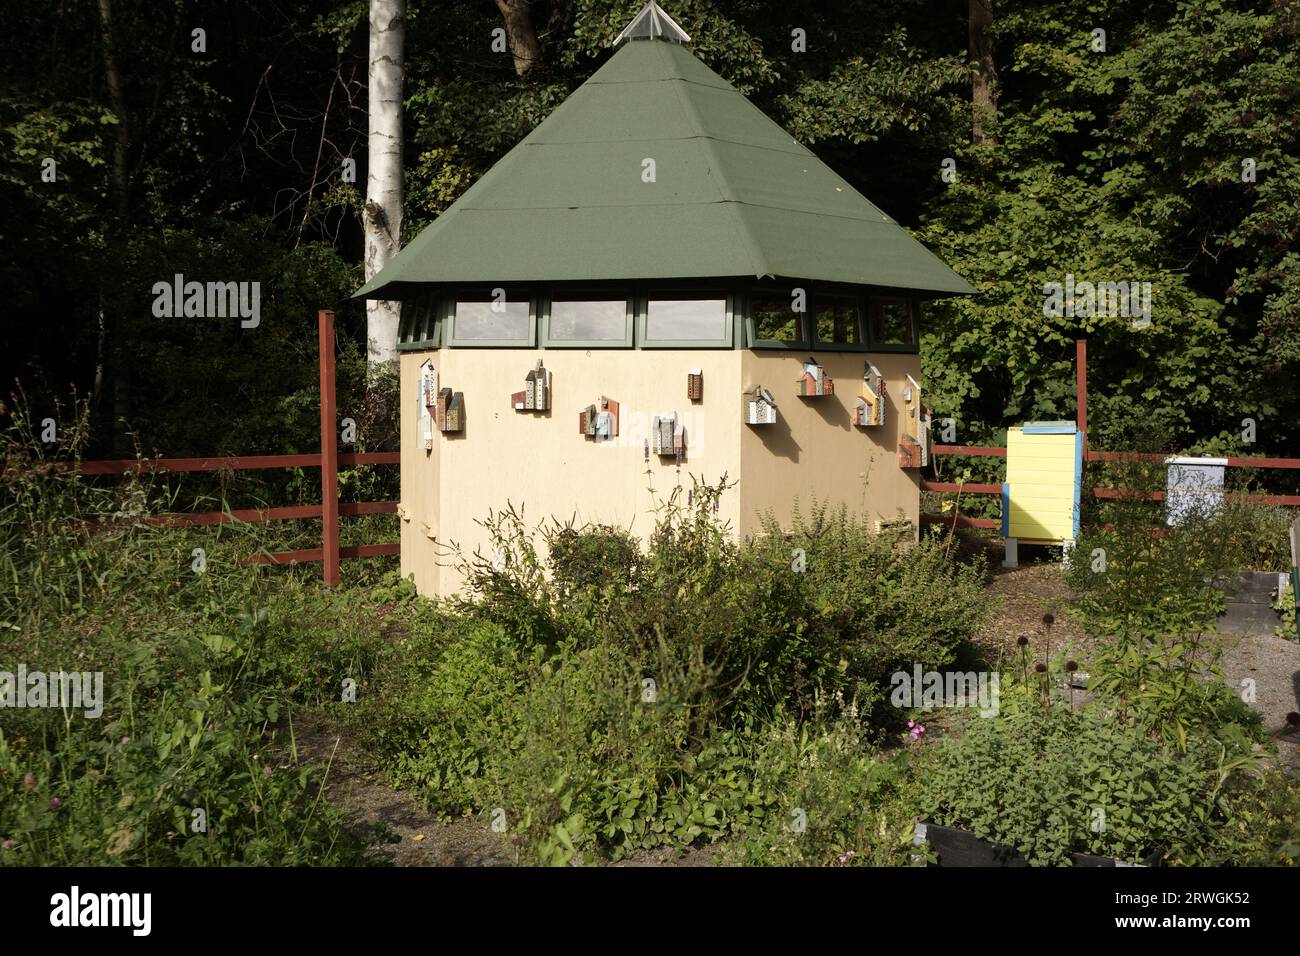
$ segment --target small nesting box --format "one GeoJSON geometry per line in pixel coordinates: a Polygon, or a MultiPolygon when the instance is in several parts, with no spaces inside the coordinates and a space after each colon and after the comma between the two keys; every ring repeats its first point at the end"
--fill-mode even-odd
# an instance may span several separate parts
{"type": "Polygon", "coordinates": [[[431,362],[425,361],[420,369],[418,407],[419,439],[421,448],[429,452],[433,446],[433,434],[439,393],[437,372],[431,362]]]}
{"type": "Polygon", "coordinates": [[[885,421],[884,409],[885,383],[882,375],[873,363],[865,361],[861,393],[855,404],[854,424],[860,427],[876,427],[883,426],[885,421]]]}
{"type": "Polygon", "coordinates": [[[760,385],[746,394],[744,405],[746,425],[766,425],[775,424],[777,420],[777,405],[771,393],[760,385]]]}
{"type": "Polygon", "coordinates": [[[651,448],[655,455],[684,457],[685,451],[685,432],[677,412],[653,416],[651,427],[651,448]]]}
{"type": "Polygon", "coordinates": [[[540,359],[534,369],[529,371],[525,378],[525,390],[512,394],[512,405],[517,412],[539,411],[548,411],[551,407],[551,373],[544,366],[540,359]]]}
{"type": "Polygon", "coordinates": [[[687,398],[693,402],[699,402],[703,400],[703,373],[701,369],[692,369],[688,373],[687,398]]]}
{"type": "Polygon", "coordinates": [[[802,397],[822,397],[834,395],[834,383],[823,366],[810,358],[804,365],[803,372],[798,381],[798,394],[802,397]]]}
{"type": "Polygon", "coordinates": [[[461,432],[464,425],[464,404],[463,393],[454,391],[449,388],[442,388],[439,392],[437,411],[437,421],[440,430],[444,432],[461,432]]]}
{"type": "Polygon", "coordinates": [[[619,436],[619,403],[602,395],[598,404],[590,405],[580,413],[580,433],[589,438],[600,440],[610,439],[619,436]]]}
{"type": "Polygon", "coordinates": [[[902,395],[903,403],[903,432],[900,438],[898,450],[900,468],[920,468],[928,465],[930,420],[929,410],[922,405],[920,384],[908,373],[902,395]]]}

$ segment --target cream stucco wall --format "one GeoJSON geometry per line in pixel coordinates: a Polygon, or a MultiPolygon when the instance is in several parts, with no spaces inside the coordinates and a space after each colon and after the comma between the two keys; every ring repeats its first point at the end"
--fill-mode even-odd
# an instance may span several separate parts
{"type": "Polygon", "coordinates": [[[914,355],[871,355],[888,383],[887,421],[883,428],[859,429],[850,424],[863,366],[863,355],[820,353],[816,356],[836,381],[836,396],[800,399],[795,386],[804,355],[743,350],[622,350],[442,349],[401,354],[401,569],[424,595],[456,593],[462,582],[451,547],[489,553],[487,532],[475,521],[512,502],[532,525],[548,517],[619,525],[643,537],[653,528],[653,506],[678,486],[690,488],[692,475],[714,484],[725,474],[738,484],[723,494],[718,517],[742,535],[753,530],[763,509],[787,517],[796,499],[806,506],[813,499],[845,504],[876,519],[918,518],[917,473],[898,468],[899,397],[907,372],[920,379],[920,358],[914,355]],[[432,451],[419,447],[417,408],[419,367],[430,358],[438,372],[440,386],[464,393],[465,427],[461,433],[435,432],[432,451]],[[687,433],[687,460],[678,468],[673,458],[644,457],[652,415],[675,411],[680,415],[687,433]],[[540,356],[552,374],[552,410],[544,413],[516,413],[509,403],[540,356]],[[578,433],[578,413],[604,395],[620,403],[620,434],[615,440],[595,442],[578,433]],[[757,383],[769,388],[779,405],[776,425],[752,427],[742,423],[742,392],[757,383]],[[687,400],[687,371],[698,368],[704,372],[704,401],[687,400]]]}
{"type": "Polygon", "coordinates": [[[743,389],[762,384],[774,395],[778,405],[778,421],[773,425],[743,429],[742,437],[741,533],[753,532],[763,511],[771,510],[782,522],[798,504],[806,514],[814,499],[833,505],[842,504],[876,522],[905,518],[916,524],[919,516],[919,470],[899,468],[897,450],[902,430],[901,394],[908,374],[920,382],[920,355],[900,354],[812,353],[836,383],[834,395],[811,398],[799,397],[796,386],[806,355],[801,353],[741,350],[743,389]],[[886,415],[884,425],[860,429],[852,424],[853,409],[860,392],[865,357],[871,359],[886,382],[886,415]]]}

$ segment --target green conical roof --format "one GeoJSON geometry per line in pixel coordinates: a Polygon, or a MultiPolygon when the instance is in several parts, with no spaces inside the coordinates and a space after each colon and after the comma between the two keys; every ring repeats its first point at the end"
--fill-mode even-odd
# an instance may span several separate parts
{"type": "Polygon", "coordinates": [[[356,293],[367,298],[404,298],[425,283],[506,282],[771,276],[861,284],[946,294],[973,292],[965,281],[681,45],[657,40],[627,41],[611,59],[356,293]],[[642,181],[646,159],[654,160],[654,182],[642,181]]]}

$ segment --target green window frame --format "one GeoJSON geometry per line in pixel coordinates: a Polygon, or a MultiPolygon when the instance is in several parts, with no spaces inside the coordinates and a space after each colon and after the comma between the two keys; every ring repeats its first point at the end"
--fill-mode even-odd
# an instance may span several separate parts
{"type": "Polygon", "coordinates": [[[819,290],[812,295],[811,308],[807,316],[807,324],[811,337],[810,348],[819,351],[844,352],[869,352],[870,348],[867,334],[864,302],[861,296],[854,293],[829,290],[819,290]],[[854,342],[843,342],[825,341],[818,335],[818,317],[821,306],[829,300],[849,301],[853,306],[855,314],[851,327],[855,338],[854,342]]]}
{"type": "Polygon", "coordinates": [[[919,324],[918,320],[919,302],[913,297],[897,295],[893,296],[882,295],[870,297],[867,303],[867,332],[871,351],[911,354],[919,353],[919,324]],[[910,341],[905,343],[883,341],[878,332],[878,317],[885,305],[906,305],[908,313],[908,326],[910,333],[910,341]]]}
{"type": "Polygon", "coordinates": [[[640,348],[736,348],[736,295],[722,286],[697,289],[672,289],[652,290],[640,297],[637,306],[637,343],[640,348]],[[649,334],[650,320],[650,302],[660,300],[693,301],[708,301],[721,300],[723,304],[723,314],[717,338],[651,338],[649,334]]]}
{"type": "Polygon", "coordinates": [[[449,332],[446,338],[447,344],[454,347],[536,348],[537,338],[537,300],[527,291],[506,286],[498,286],[488,290],[478,289],[461,290],[448,302],[448,320],[449,332]],[[526,334],[520,337],[497,338],[491,339],[462,335],[458,325],[458,315],[460,303],[479,303],[493,301],[496,289],[505,289],[505,303],[527,302],[528,314],[525,326],[526,334]]]}
{"type": "Polygon", "coordinates": [[[629,290],[609,289],[574,290],[559,288],[539,300],[541,319],[541,343],[544,348],[633,348],[633,331],[636,314],[636,298],[629,290]],[[584,339],[556,337],[552,330],[553,309],[555,301],[618,301],[621,298],[624,303],[624,317],[623,332],[618,338],[584,339]]]}
{"type": "Polygon", "coordinates": [[[758,324],[755,317],[755,301],[762,296],[792,300],[794,289],[803,289],[805,306],[813,300],[812,290],[805,286],[792,285],[788,287],[762,288],[750,288],[743,297],[744,305],[744,330],[746,347],[753,349],[766,349],[805,350],[811,348],[808,312],[796,313],[791,309],[797,324],[797,337],[793,340],[760,339],[758,324]]]}
{"type": "Polygon", "coordinates": [[[442,329],[440,301],[433,294],[402,302],[397,345],[398,351],[426,350],[439,347],[442,329]]]}

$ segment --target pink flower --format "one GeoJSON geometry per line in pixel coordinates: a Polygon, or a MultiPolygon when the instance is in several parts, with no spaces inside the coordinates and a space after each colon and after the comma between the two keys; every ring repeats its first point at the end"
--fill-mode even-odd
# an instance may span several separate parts
{"type": "Polygon", "coordinates": [[[269,779],[272,775],[273,772],[271,766],[264,766],[264,777],[269,779]]]}
{"type": "Polygon", "coordinates": [[[52,809],[58,809],[61,805],[61,801],[59,797],[56,796],[49,799],[49,807],[52,809]]]}
{"type": "Polygon", "coordinates": [[[12,839],[6,839],[0,843],[0,847],[4,849],[11,849],[15,845],[15,841],[12,839]]]}
{"type": "Polygon", "coordinates": [[[27,789],[32,789],[35,785],[35,777],[33,773],[29,772],[24,775],[23,780],[24,787],[27,789]]]}
{"type": "Polygon", "coordinates": [[[909,720],[907,723],[907,727],[910,729],[916,727],[916,722],[913,720],[909,720]]]}

